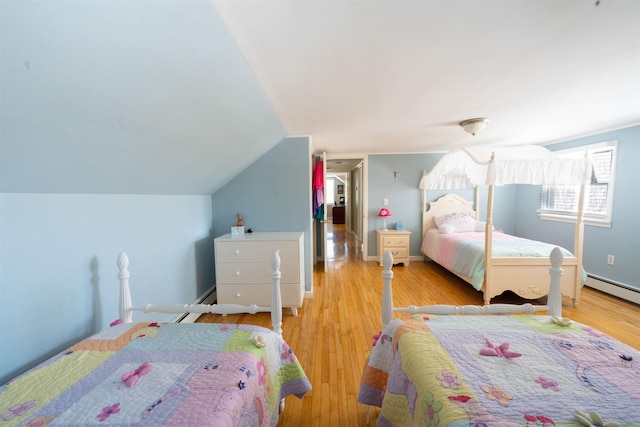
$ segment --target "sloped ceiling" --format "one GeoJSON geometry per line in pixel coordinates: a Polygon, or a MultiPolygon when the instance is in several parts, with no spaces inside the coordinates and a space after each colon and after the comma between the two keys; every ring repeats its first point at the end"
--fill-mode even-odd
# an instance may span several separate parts
{"type": "Polygon", "coordinates": [[[211,194],[283,139],[287,133],[276,113],[209,1],[1,1],[0,6],[1,32],[0,117],[1,157],[0,184],[2,192],[47,193],[211,194]]]}
{"type": "Polygon", "coordinates": [[[640,123],[640,1],[584,0],[571,1],[517,0],[249,1],[134,1],[36,1],[4,0],[0,1],[0,192],[42,193],[211,194],[288,135],[312,134],[315,150],[333,153],[400,153],[442,151],[469,144],[515,145],[526,143],[542,144],[640,123]],[[456,123],[478,115],[492,120],[486,130],[474,137],[463,132],[456,123]]]}

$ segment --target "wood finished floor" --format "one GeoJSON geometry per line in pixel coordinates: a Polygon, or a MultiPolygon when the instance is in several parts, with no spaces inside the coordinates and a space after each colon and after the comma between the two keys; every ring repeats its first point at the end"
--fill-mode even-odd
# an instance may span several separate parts
{"type": "MultiPolygon", "coordinates": [[[[285,309],[283,321],[284,338],[291,346],[312,383],[313,390],[301,400],[294,397],[287,397],[285,410],[277,426],[366,426],[366,408],[356,401],[361,373],[372,342],[372,337],[381,327],[382,268],[375,262],[362,261],[362,254],[352,235],[346,232],[344,226],[330,226],[328,251],[329,257],[329,272],[323,273],[320,263],[314,270],[313,299],[305,299],[297,317],[292,316],[290,310],[285,309]]],[[[412,304],[483,304],[482,295],[465,282],[431,262],[411,262],[408,267],[394,266],[393,296],[396,307],[412,304]]],[[[581,304],[574,309],[568,300],[563,300],[563,315],[591,326],[640,350],[640,306],[636,305],[589,288],[583,288],[581,304]]],[[[221,316],[206,314],[197,321],[224,323],[251,323],[271,328],[269,314],[221,316]]],[[[516,295],[508,294],[494,298],[491,302],[523,302],[516,295]]],[[[371,411],[373,421],[378,412],[375,407],[371,411]]]]}

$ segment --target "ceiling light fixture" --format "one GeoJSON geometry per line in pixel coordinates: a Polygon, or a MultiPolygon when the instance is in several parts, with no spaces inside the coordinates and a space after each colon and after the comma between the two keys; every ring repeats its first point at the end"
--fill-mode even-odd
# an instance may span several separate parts
{"type": "Polygon", "coordinates": [[[485,128],[490,121],[486,118],[471,118],[473,119],[468,119],[460,122],[459,124],[463,129],[465,131],[470,134],[474,136],[485,128]]]}

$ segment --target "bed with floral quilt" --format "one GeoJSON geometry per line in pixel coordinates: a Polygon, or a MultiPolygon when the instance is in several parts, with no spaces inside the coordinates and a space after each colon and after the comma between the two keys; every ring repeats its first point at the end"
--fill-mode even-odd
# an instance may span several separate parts
{"type": "MultiPolygon", "coordinates": [[[[540,315],[535,308],[531,314],[417,314],[424,311],[441,309],[448,312],[504,310],[507,305],[490,306],[433,306],[394,308],[395,313],[411,309],[410,314],[394,319],[383,313],[383,330],[375,336],[373,348],[364,367],[358,398],[359,403],[380,407],[377,426],[582,426],[640,426],[640,351],[606,335],[594,328],[556,315],[540,315]]],[[[383,306],[389,305],[391,276],[386,270],[383,306]]],[[[552,291],[559,299],[559,282],[552,279],[552,291]]],[[[392,261],[385,260],[385,270],[391,269],[392,261]]],[[[553,261],[557,267],[560,261],[553,261]]]]}
{"type": "Polygon", "coordinates": [[[104,330],[81,341],[0,387],[0,427],[19,426],[106,426],[276,426],[286,396],[294,395],[300,398],[312,388],[294,353],[282,337],[280,326],[282,309],[279,297],[279,257],[275,253],[272,260],[274,304],[270,307],[209,305],[132,307],[129,302],[127,259],[122,253],[119,259],[121,284],[121,317],[104,330]],[[133,310],[170,312],[231,314],[241,312],[271,311],[274,330],[246,324],[129,322],[133,310]]]}
{"type": "Polygon", "coordinates": [[[362,379],[358,401],[382,408],[378,420],[380,426],[440,425],[445,426],[519,426],[580,425],[580,413],[589,418],[589,412],[594,411],[606,422],[614,422],[620,425],[640,425],[640,352],[585,325],[569,321],[567,325],[554,323],[549,316],[514,315],[510,316],[453,316],[446,315],[393,320],[380,334],[370,355],[362,379]]]}

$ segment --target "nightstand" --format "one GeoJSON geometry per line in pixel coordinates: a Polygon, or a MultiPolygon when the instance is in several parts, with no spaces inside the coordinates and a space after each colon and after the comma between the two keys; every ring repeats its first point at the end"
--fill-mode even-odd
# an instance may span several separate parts
{"type": "Polygon", "coordinates": [[[410,255],[410,231],[402,230],[379,230],[377,232],[378,261],[381,266],[382,264],[382,259],[385,251],[389,249],[393,257],[393,261],[395,265],[401,263],[407,266],[409,265],[410,255]]]}

